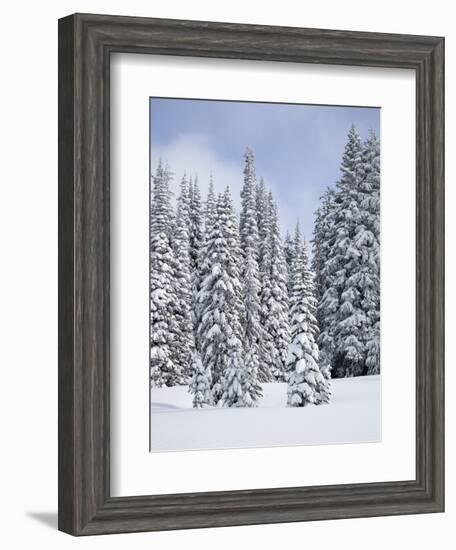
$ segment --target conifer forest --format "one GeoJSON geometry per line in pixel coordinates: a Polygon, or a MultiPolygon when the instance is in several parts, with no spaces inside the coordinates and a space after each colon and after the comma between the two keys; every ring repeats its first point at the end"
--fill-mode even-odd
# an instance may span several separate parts
{"type": "Polygon", "coordinates": [[[150,206],[150,378],[151,392],[161,391],[162,396],[174,394],[191,408],[210,410],[240,408],[253,409],[266,399],[283,408],[331,409],[336,388],[370,393],[367,384],[379,379],[380,369],[380,142],[373,129],[364,140],[354,125],[349,129],[340,163],[339,179],[329,182],[314,215],[312,235],[303,235],[301,219],[293,220],[294,231],[285,230],[276,196],[256,168],[255,151],[246,146],[244,158],[239,158],[240,197],[234,197],[230,186],[219,187],[215,171],[204,186],[190,164],[184,174],[175,172],[164,158],[154,167],[151,179],[150,206]],[[179,194],[171,193],[171,181],[179,182],[179,194]]]}

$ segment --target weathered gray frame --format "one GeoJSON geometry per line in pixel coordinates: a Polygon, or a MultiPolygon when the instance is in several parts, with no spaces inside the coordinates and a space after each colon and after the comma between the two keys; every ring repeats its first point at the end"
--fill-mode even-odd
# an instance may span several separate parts
{"type": "Polygon", "coordinates": [[[59,529],[74,535],[144,531],[401,514],[439,512],[444,510],[444,42],[444,38],[370,33],[76,14],[59,20],[59,529]],[[110,496],[110,395],[109,260],[110,240],[109,195],[110,191],[109,86],[110,56],[112,52],[146,53],[240,59],[405,68],[416,70],[416,221],[417,225],[416,276],[416,480],[394,482],[114,498],[110,496]]]}

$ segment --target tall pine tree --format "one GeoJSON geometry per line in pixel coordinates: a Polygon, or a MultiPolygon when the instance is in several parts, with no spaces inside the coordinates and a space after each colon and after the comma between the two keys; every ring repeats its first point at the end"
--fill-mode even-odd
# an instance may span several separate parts
{"type": "Polygon", "coordinates": [[[287,231],[285,236],[284,243],[284,254],[286,262],[287,268],[287,286],[289,293],[291,289],[291,270],[293,254],[293,241],[290,235],[289,231],[287,231]]]}
{"type": "Polygon", "coordinates": [[[210,371],[204,368],[199,353],[195,351],[193,355],[192,368],[192,376],[189,385],[189,391],[193,396],[192,404],[194,408],[202,408],[206,406],[212,405],[211,380],[210,371]]]}
{"type": "Polygon", "coordinates": [[[379,164],[380,155],[378,141],[373,133],[363,146],[358,133],[353,126],[349,133],[341,165],[341,176],[334,190],[327,190],[317,214],[314,235],[314,254],[313,265],[315,270],[319,301],[317,315],[321,330],[318,341],[324,362],[332,365],[332,375],[336,377],[360,375],[379,371],[379,320],[380,308],[379,285],[379,192],[380,177],[379,164]]]}
{"type": "Polygon", "coordinates": [[[191,363],[195,345],[194,340],[192,312],[193,299],[192,292],[192,280],[190,250],[190,237],[189,233],[190,223],[190,200],[188,183],[185,174],[180,185],[180,194],[177,201],[177,211],[173,246],[174,250],[174,282],[177,299],[177,307],[175,311],[176,327],[176,337],[173,344],[173,360],[188,380],[191,373],[191,363]]]}
{"type": "Polygon", "coordinates": [[[329,401],[330,395],[329,383],[320,372],[319,365],[319,350],[315,339],[318,332],[317,322],[314,314],[316,307],[312,277],[308,264],[308,259],[304,244],[296,252],[292,267],[291,321],[291,344],[289,348],[287,362],[289,372],[288,381],[288,406],[303,407],[309,404],[318,404],[329,401]]]}
{"type": "MultiPolygon", "coordinates": [[[[233,290],[233,306],[232,310],[235,318],[232,326],[238,326],[242,331],[236,335],[242,343],[245,338],[245,332],[243,328],[245,324],[245,315],[243,301],[243,290],[240,282],[241,257],[242,259],[239,236],[239,228],[236,214],[233,207],[231,195],[229,188],[227,187],[224,192],[223,199],[224,208],[227,214],[224,226],[224,232],[226,240],[230,253],[227,264],[227,272],[232,282],[233,290]]],[[[258,357],[255,350],[244,350],[243,355],[237,354],[231,363],[232,367],[241,368],[243,369],[241,380],[242,384],[242,399],[237,406],[254,407],[262,395],[262,391],[258,378],[259,367],[258,362],[258,357]]],[[[229,385],[228,381],[231,377],[227,375],[224,379],[224,388],[226,392],[229,385]]]]}
{"type": "Polygon", "coordinates": [[[334,283],[337,273],[330,261],[333,255],[336,233],[336,224],[335,219],[337,204],[334,190],[328,187],[321,199],[322,202],[316,213],[313,238],[313,254],[312,265],[315,275],[316,295],[318,302],[318,306],[316,315],[320,331],[318,342],[320,350],[320,368],[326,378],[330,379],[334,355],[334,334],[339,304],[339,295],[338,290],[334,283]]]}
{"type": "Polygon", "coordinates": [[[156,387],[177,385],[185,382],[185,374],[182,369],[182,365],[174,362],[173,352],[174,344],[178,334],[178,322],[174,314],[178,307],[178,301],[174,279],[175,260],[170,238],[171,234],[170,223],[173,217],[170,196],[169,184],[171,177],[170,170],[160,162],[153,178],[151,193],[150,226],[150,330],[151,337],[150,348],[150,374],[151,384],[156,387]]]}
{"type": "Polygon", "coordinates": [[[193,312],[195,331],[195,339],[197,350],[201,352],[200,337],[198,329],[201,323],[202,310],[203,306],[200,301],[199,294],[204,280],[208,275],[210,268],[210,264],[207,260],[207,246],[208,236],[212,234],[216,216],[216,199],[212,172],[210,175],[208,193],[202,210],[203,214],[202,226],[203,232],[196,262],[197,268],[194,274],[195,281],[194,290],[194,308],[193,312]]]}
{"type": "Polygon", "coordinates": [[[216,211],[216,199],[213,179],[212,172],[210,175],[208,192],[204,210],[204,229],[206,234],[209,232],[213,222],[216,211]]]}
{"type": "Polygon", "coordinates": [[[189,190],[190,227],[189,228],[190,252],[191,269],[193,273],[198,271],[198,266],[199,252],[202,246],[204,229],[203,216],[203,211],[201,198],[201,194],[198,182],[198,178],[195,176],[193,183],[189,190]]]}
{"type": "MultiPolygon", "coordinates": [[[[197,177],[196,175],[194,181],[189,187],[189,213],[190,217],[189,226],[189,247],[192,293],[192,321],[195,331],[197,323],[197,295],[199,290],[200,278],[200,255],[204,237],[204,217],[200,191],[197,177]]],[[[196,331],[195,333],[195,343],[197,342],[196,331]]]]}
{"type": "Polygon", "coordinates": [[[263,333],[260,321],[260,277],[258,261],[259,257],[259,241],[257,207],[257,187],[253,152],[248,147],[244,159],[244,182],[241,194],[240,238],[242,254],[242,263],[241,276],[243,288],[244,318],[244,347],[249,353],[251,376],[257,379],[262,354],[263,340],[263,333]]]}
{"type": "Polygon", "coordinates": [[[241,353],[237,348],[230,350],[228,357],[223,379],[223,383],[222,394],[219,402],[220,406],[227,407],[242,407],[246,406],[245,399],[245,367],[243,363],[241,353]]]}
{"type": "MultiPolygon", "coordinates": [[[[214,215],[210,220],[211,224],[206,235],[202,257],[201,270],[203,277],[198,295],[198,304],[201,312],[197,332],[203,366],[211,373],[212,381],[212,391],[214,402],[232,406],[232,402],[222,398],[227,393],[227,376],[228,368],[233,369],[241,363],[242,351],[242,329],[239,310],[240,282],[238,275],[238,262],[233,253],[233,243],[229,243],[229,238],[236,238],[235,232],[231,236],[233,217],[227,205],[226,197],[221,193],[217,200],[214,215]]],[[[239,368],[243,370],[242,363],[239,368]]]]}
{"type": "Polygon", "coordinates": [[[262,345],[260,348],[260,354],[258,378],[260,382],[270,382],[274,381],[273,369],[271,359],[271,350],[274,346],[273,335],[265,329],[268,318],[270,313],[269,308],[269,301],[272,293],[271,266],[272,253],[271,246],[271,223],[270,208],[267,193],[263,178],[261,180],[257,190],[257,201],[256,199],[259,240],[259,267],[260,289],[259,295],[260,307],[260,324],[263,328],[262,339],[262,345]]]}
{"type": "Polygon", "coordinates": [[[366,357],[364,374],[380,374],[380,368],[380,144],[375,133],[371,130],[370,135],[363,148],[361,175],[361,190],[362,194],[361,203],[363,215],[363,231],[358,233],[357,237],[362,249],[363,259],[361,272],[363,291],[362,307],[366,314],[368,325],[368,332],[366,336],[366,357]]]}
{"type": "Polygon", "coordinates": [[[269,264],[268,290],[264,298],[262,325],[267,336],[265,340],[266,346],[265,361],[269,371],[277,381],[286,381],[287,355],[290,337],[287,279],[287,267],[280,232],[277,207],[270,191],[268,196],[269,230],[268,238],[270,259],[269,264]]]}
{"type": "Polygon", "coordinates": [[[267,270],[267,266],[263,265],[268,262],[269,233],[269,223],[268,196],[265,183],[262,177],[259,184],[256,187],[256,206],[257,222],[259,245],[259,255],[258,260],[260,273],[267,270]]]}
{"type": "Polygon", "coordinates": [[[362,195],[360,186],[361,180],[361,161],[362,149],[360,137],[356,129],[352,127],[349,133],[341,168],[342,175],[338,183],[339,193],[339,200],[336,219],[337,229],[335,241],[335,253],[334,262],[337,267],[338,271],[335,283],[339,291],[339,305],[334,333],[335,354],[334,359],[336,372],[344,376],[355,376],[363,374],[366,349],[365,345],[369,322],[362,304],[364,289],[363,265],[365,260],[362,249],[367,244],[365,238],[369,239],[363,224],[362,195]]]}

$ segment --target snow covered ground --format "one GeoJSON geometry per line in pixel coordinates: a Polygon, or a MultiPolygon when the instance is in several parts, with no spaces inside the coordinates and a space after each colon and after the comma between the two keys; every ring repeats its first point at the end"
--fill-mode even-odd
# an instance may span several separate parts
{"type": "Polygon", "coordinates": [[[216,408],[192,409],[192,398],[186,387],[160,388],[151,390],[151,448],[152,452],[186,450],[259,447],[364,442],[373,442],[381,440],[381,392],[380,375],[354,378],[336,379],[332,381],[333,398],[330,404],[300,408],[286,408],[286,384],[272,383],[263,385],[263,396],[257,408],[216,408]]]}

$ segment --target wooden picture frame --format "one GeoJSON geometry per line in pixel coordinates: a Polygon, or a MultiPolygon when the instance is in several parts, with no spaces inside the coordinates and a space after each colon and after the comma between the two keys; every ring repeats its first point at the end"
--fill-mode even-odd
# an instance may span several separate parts
{"type": "Polygon", "coordinates": [[[444,509],[444,39],[437,37],[401,35],[109,16],[77,14],[59,20],[59,514],[59,530],[75,535],[146,531],[437,512],[444,509]],[[110,496],[110,321],[110,54],[114,52],[137,53],[414,69],[416,76],[416,474],[415,480],[374,483],[114,498],[110,496]]]}

